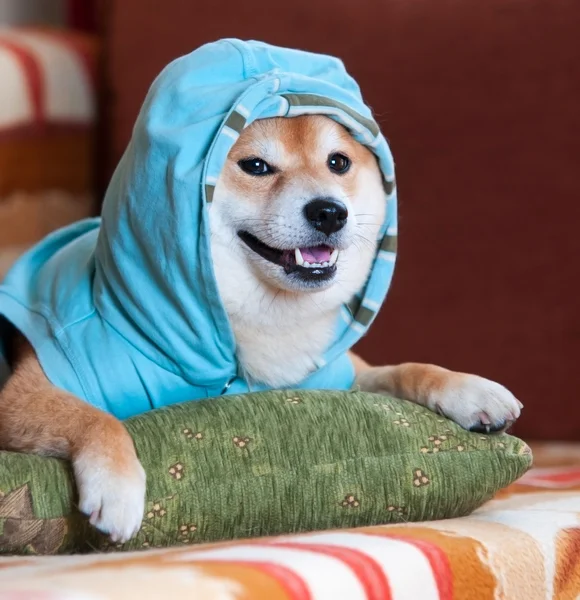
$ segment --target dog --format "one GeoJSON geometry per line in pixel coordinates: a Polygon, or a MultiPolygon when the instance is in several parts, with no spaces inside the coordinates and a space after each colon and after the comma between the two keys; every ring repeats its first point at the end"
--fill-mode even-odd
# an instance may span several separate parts
{"type": "MultiPolygon", "coordinates": [[[[375,257],[377,236],[385,215],[383,179],[374,153],[354,139],[342,125],[322,114],[257,120],[244,129],[228,155],[209,209],[211,252],[218,289],[234,333],[240,365],[248,379],[275,388],[297,384],[313,370],[331,340],[338,313],[364,283],[375,257]]],[[[12,375],[0,393],[0,444],[1,448],[71,459],[80,496],[80,510],[90,516],[90,522],[116,541],[125,542],[139,530],[144,509],[145,475],[123,422],[49,383],[31,346],[22,335],[15,334],[11,350],[12,375]]],[[[361,358],[350,352],[356,375],[355,386],[364,391],[389,394],[420,404],[452,420],[469,430],[487,433],[506,430],[519,416],[522,405],[506,387],[478,376],[454,372],[434,365],[410,364],[372,367],[361,358]]]]}

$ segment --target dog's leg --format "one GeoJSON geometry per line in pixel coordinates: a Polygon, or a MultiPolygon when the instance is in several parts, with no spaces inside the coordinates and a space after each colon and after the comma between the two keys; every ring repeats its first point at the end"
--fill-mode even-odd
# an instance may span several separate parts
{"type": "Polygon", "coordinates": [[[132,440],[120,421],[73,396],[51,385],[45,376],[31,346],[19,338],[16,349],[13,374],[0,393],[0,448],[4,449],[64,458],[72,460],[79,496],[79,509],[90,517],[90,522],[100,530],[110,535],[113,541],[126,541],[138,531],[143,517],[145,490],[145,474],[137,457],[132,440]]]}
{"type": "Polygon", "coordinates": [[[355,385],[364,391],[388,394],[420,404],[451,419],[466,429],[479,432],[493,432],[505,430],[519,417],[522,405],[509,390],[497,383],[478,376],[455,372],[433,365],[410,363],[394,366],[372,367],[359,357],[351,353],[351,358],[355,367],[356,377],[355,385]]]}

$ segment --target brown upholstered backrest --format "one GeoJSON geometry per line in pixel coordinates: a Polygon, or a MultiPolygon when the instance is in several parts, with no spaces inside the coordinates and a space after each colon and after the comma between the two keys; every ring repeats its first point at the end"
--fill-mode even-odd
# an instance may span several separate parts
{"type": "Polygon", "coordinates": [[[358,81],[389,137],[397,160],[400,203],[400,258],[393,288],[379,320],[358,349],[374,362],[429,361],[495,378],[509,386],[527,405],[516,433],[533,438],[580,438],[580,404],[576,400],[580,387],[580,316],[579,305],[580,228],[580,4],[575,0],[489,0],[482,2],[403,0],[303,0],[274,4],[218,0],[203,3],[186,0],[113,0],[105,17],[108,86],[106,108],[108,135],[105,172],[109,173],[125,147],[136,113],[152,78],[169,60],[203,43],[222,37],[258,38],[273,43],[340,55],[358,81]]]}

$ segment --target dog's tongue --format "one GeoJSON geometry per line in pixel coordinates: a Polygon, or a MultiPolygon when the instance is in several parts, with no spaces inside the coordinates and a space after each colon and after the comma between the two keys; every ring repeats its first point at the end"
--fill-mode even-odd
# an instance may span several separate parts
{"type": "Polygon", "coordinates": [[[329,262],[332,249],[326,246],[319,246],[315,247],[300,248],[300,251],[304,260],[305,261],[311,263],[320,263],[329,262]]]}

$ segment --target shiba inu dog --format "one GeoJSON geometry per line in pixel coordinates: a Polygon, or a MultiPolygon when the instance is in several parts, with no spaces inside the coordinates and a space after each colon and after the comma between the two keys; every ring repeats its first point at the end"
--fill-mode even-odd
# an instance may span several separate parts
{"type": "Polygon", "coordinates": [[[133,139],[109,188],[102,218],[57,233],[23,258],[0,289],[0,315],[4,315],[3,341],[10,374],[0,391],[0,448],[64,457],[72,461],[80,497],[79,508],[115,541],[127,541],[140,527],[144,509],[145,475],[121,419],[159,405],[218,394],[281,387],[360,388],[365,391],[391,394],[427,407],[471,430],[487,433],[504,430],[519,417],[521,405],[506,387],[478,376],[454,372],[432,365],[371,366],[349,350],[366,328],[343,311],[355,297],[368,313],[379,305],[389,284],[379,269],[382,237],[396,235],[385,198],[393,196],[392,164],[386,143],[369,115],[356,86],[336,59],[258,44],[227,40],[203,48],[170,66],[153,87],[139,119],[133,139]],[[211,131],[196,138],[197,126],[211,131]],[[206,102],[199,89],[212,89],[206,102]],[[378,302],[369,298],[378,289],[378,302]]]}

